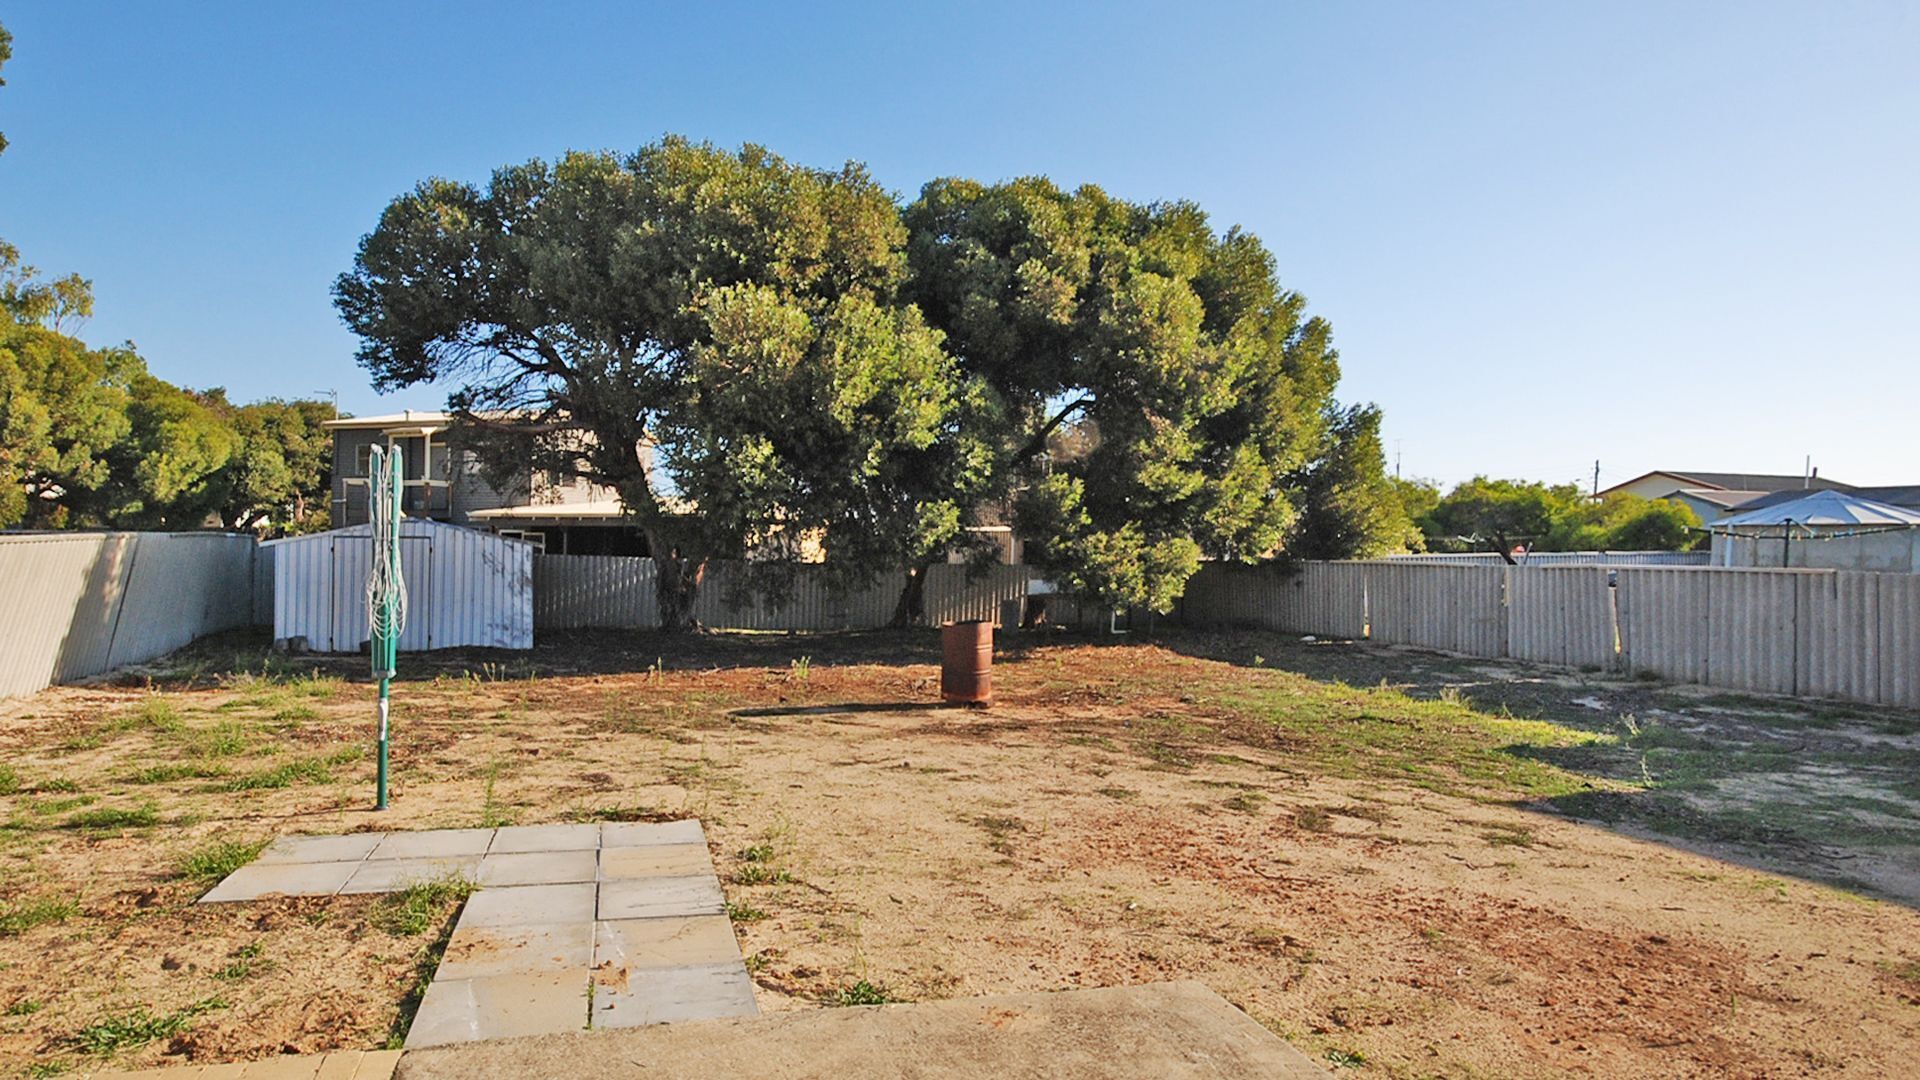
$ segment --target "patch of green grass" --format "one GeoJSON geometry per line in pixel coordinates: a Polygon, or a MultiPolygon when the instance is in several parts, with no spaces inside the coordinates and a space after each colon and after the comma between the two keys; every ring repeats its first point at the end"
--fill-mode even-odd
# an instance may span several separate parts
{"type": "Polygon", "coordinates": [[[225,967],[213,973],[215,978],[225,981],[239,981],[268,968],[272,964],[261,959],[265,946],[259,942],[253,942],[239,948],[232,953],[232,961],[225,967]]]}
{"type": "Polygon", "coordinates": [[[285,788],[301,783],[317,785],[331,783],[334,778],[326,762],[319,759],[301,759],[284,763],[258,772],[241,775],[212,786],[209,790],[219,792],[235,792],[285,788]]]}
{"type": "Polygon", "coordinates": [[[459,875],[450,875],[414,883],[402,890],[383,897],[375,906],[370,916],[370,922],[376,927],[396,936],[415,936],[425,932],[453,906],[463,901],[478,888],[475,883],[459,875]]]}
{"type": "Polygon", "coordinates": [[[739,857],[744,861],[751,863],[766,863],[771,862],[775,854],[775,850],[771,844],[764,843],[751,846],[741,851],[739,857]]]}
{"type": "Polygon", "coordinates": [[[73,1036],[72,1041],[76,1047],[87,1054],[105,1056],[177,1034],[190,1026],[193,1019],[208,1012],[231,1007],[226,1000],[215,997],[201,1000],[169,1014],[155,1016],[143,1006],[118,1015],[108,1016],[82,1029],[73,1036]]]}
{"type": "Polygon", "coordinates": [[[767,913],[748,904],[728,900],[725,906],[726,914],[732,922],[752,922],[764,920],[768,917],[767,913]]]}
{"type": "Polygon", "coordinates": [[[35,784],[34,788],[36,792],[73,794],[81,791],[80,783],[70,778],[64,777],[53,777],[35,784]]]}
{"type": "Polygon", "coordinates": [[[15,1001],[7,1007],[4,1014],[8,1016],[24,1016],[33,1014],[39,1011],[44,1007],[44,1003],[36,999],[28,998],[23,998],[15,1001]]]}
{"type": "Polygon", "coordinates": [[[29,802],[26,808],[29,813],[40,816],[49,816],[62,813],[98,802],[98,797],[90,795],[77,795],[64,798],[50,799],[34,799],[29,802]]]}
{"type": "Polygon", "coordinates": [[[18,793],[21,788],[20,780],[16,771],[12,766],[0,763],[0,796],[12,795],[18,793]]]}
{"type": "Polygon", "coordinates": [[[221,722],[209,728],[191,729],[183,734],[182,742],[190,752],[202,757],[232,757],[245,753],[251,745],[243,725],[231,720],[221,722]]]}
{"type": "Polygon", "coordinates": [[[185,779],[216,779],[229,775],[231,771],[226,765],[207,762],[172,762],[148,767],[127,775],[123,779],[127,784],[148,785],[169,783],[185,779]]]}
{"type": "Polygon", "coordinates": [[[134,709],[116,716],[108,723],[108,730],[117,733],[143,729],[166,733],[176,733],[184,729],[185,725],[177,707],[168,699],[157,696],[148,696],[134,709]]]}
{"type": "Polygon", "coordinates": [[[824,1003],[831,1006],[845,1007],[883,1005],[899,1001],[882,986],[874,984],[864,978],[834,992],[826,998],[824,1003]]]}
{"type": "Polygon", "coordinates": [[[104,832],[151,827],[159,824],[159,815],[155,805],[149,803],[136,807],[105,807],[77,812],[69,816],[62,824],[63,828],[95,832],[104,832]]]}
{"type": "Polygon", "coordinates": [[[40,1080],[63,1075],[72,1070],[73,1062],[63,1059],[46,1059],[29,1064],[24,1074],[30,1080],[40,1080]]]}
{"type": "Polygon", "coordinates": [[[176,869],[177,877],[205,885],[214,884],[253,860],[266,845],[266,841],[213,840],[195,849],[182,860],[176,869]]]}
{"type": "Polygon", "coordinates": [[[749,863],[735,872],[732,879],[738,885],[790,884],[795,880],[792,874],[784,869],[771,867],[763,863],[749,863]]]}

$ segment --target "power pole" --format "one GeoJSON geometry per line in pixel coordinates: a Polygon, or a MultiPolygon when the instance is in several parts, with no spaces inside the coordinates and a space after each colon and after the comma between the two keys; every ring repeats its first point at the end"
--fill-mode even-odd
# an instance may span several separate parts
{"type": "Polygon", "coordinates": [[[1395,480],[1401,479],[1401,441],[1396,438],[1395,451],[1395,480]]]}
{"type": "Polygon", "coordinates": [[[1600,462],[1597,458],[1594,464],[1593,478],[1592,497],[1597,498],[1598,492],[1598,486],[1600,475],[1600,462]]]}

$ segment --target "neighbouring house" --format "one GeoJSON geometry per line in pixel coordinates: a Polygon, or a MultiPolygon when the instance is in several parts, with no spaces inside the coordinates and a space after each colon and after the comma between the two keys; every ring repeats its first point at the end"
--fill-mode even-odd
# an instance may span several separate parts
{"type": "Polygon", "coordinates": [[[1652,499],[1667,499],[1687,505],[1705,523],[1711,524],[1728,516],[1739,506],[1772,493],[1803,493],[1808,490],[1853,490],[1851,486],[1819,477],[1817,469],[1808,475],[1736,473],[1690,470],[1656,470],[1597,492],[1598,497],[1621,493],[1652,499]]]}
{"type": "MultiPolygon", "coordinates": [[[[650,553],[644,533],[634,526],[614,490],[576,480],[557,480],[531,470],[503,489],[486,482],[469,453],[448,442],[455,417],[445,412],[410,410],[398,414],[349,418],[325,422],[333,437],[332,523],[341,528],[368,523],[370,449],[375,444],[398,448],[404,456],[403,510],[408,516],[459,525],[529,542],[540,553],[645,556],[650,553]]],[[[1001,514],[991,513],[986,523],[968,530],[995,548],[1000,563],[1020,563],[1023,546],[1001,514]]],[[[801,539],[799,560],[814,561],[819,557],[817,540],[801,539]]],[[[785,547],[764,541],[749,558],[792,553],[785,547]]],[[[690,505],[674,512],[692,513],[690,505]]]]}
{"type": "Polygon", "coordinates": [[[1906,573],[1920,572],[1920,510],[1867,498],[1858,491],[1829,491],[1797,492],[1793,498],[1765,498],[1766,505],[1748,509],[1711,524],[1711,565],[1724,567],[1778,567],[1906,573]]]}
{"type": "Polygon", "coordinates": [[[409,410],[400,414],[340,419],[324,423],[333,435],[332,523],[340,527],[367,523],[369,452],[375,443],[400,449],[405,461],[403,511],[409,516],[471,527],[531,543],[536,550],[555,553],[648,555],[645,537],[626,517],[612,490],[574,480],[559,481],[531,469],[503,489],[484,480],[470,454],[449,444],[447,436],[455,418],[445,412],[409,410]]]}

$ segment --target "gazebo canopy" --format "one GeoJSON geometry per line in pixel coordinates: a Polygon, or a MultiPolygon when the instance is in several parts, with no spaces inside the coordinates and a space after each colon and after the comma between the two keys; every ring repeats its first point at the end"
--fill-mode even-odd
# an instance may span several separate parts
{"type": "Polygon", "coordinates": [[[1803,497],[1758,509],[1713,523],[1714,531],[1730,531],[1734,529],[1788,526],[1825,527],[1863,526],[1873,528],[1903,528],[1920,527],[1920,513],[1836,490],[1811,491],[1803,497]]]}

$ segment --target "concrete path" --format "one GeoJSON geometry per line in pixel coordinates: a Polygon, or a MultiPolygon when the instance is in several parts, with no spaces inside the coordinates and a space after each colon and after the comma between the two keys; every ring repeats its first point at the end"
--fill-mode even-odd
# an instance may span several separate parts
{"type": "Polygon", "coordinates": [[[396,1073],[397,1080],[536,1080],[540,1078],[691,1080],[751,1075],[756,1080],[934,1080],[1021,1080],[1047,1078],[1082,1080],[1327,1080],[1331,1074],[1200,983],[1180,983],[950,1000],[922,1004],[815,1010],[615,1032],[587,1032],[408,1052],[396,1073]]]}
{"type": "Polygon", "coordinates": [[[290,1055],[245,1062],[214,1065],[160,1068],[126,1072],[96,1072],[76,1074],[78,1080],[389,1080],[401,1056],[400,1051],[348,1051],[317,1055],[290,1055]]]}
{"type": "Polygon", "coordinates": [[[405,1040],[407,1050],[465,1042],[757,1014],[752,985],[742,961],[699,821],[687,820],[658,824],[624,823],[283,837],[201,897],[200,903],[240,902],[274,896],[342,895],[400,890],[410,884],[458,874],[482,886],[467,902],[405,1040]]]}

